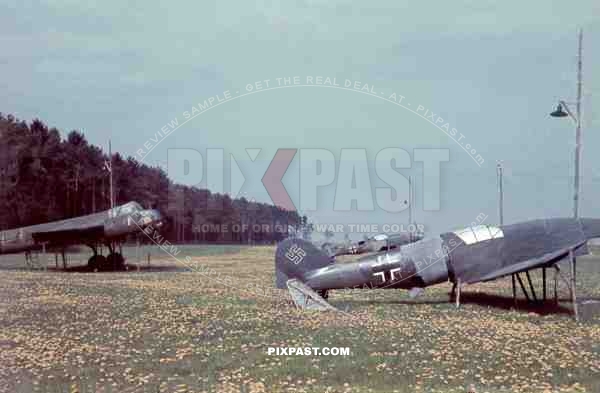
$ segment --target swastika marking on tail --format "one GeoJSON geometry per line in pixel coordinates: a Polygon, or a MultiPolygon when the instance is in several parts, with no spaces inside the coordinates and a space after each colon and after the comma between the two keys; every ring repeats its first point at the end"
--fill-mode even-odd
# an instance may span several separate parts
{"type": "Polygon", "coordinates": [[[285,255],[287,259],[297,265],[297,264],[301,263],[306,255],[306,252],[301,248],[294,244],[288,250],[285,255]]]}

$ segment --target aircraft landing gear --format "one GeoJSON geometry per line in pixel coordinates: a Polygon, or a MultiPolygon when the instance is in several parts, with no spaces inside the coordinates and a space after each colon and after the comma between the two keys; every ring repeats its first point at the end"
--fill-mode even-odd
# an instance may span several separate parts
{"type": "Polygon", "coordinates": [[[111,243],[107,244],[110,253],[106,257],[98,253],[98,245],[93,245],[89,244],[94,254],[88,261],[88,267],[91,271],[95,272],[100,271],[104,271],[125,270],[125,260],[121,252],[116,252],[116,244],[111,243]]]}
{"type": "Polygon", "coordinates": [[[103,271],[124,270],[125,266],[125,262],[123,256],[119,253],[112,253],[105,257],[101,255],[96,255],[89,258],[88,263],[88,268],[92,271],[96,272],[99,271],[103,271]]]}
{"type": "Polygon", "coordinates": [[[125,270],[125,259],[120,252],[116,252],[115,248],[116,244],[109,243],[108,246],[109,253],[106,257],[98,253],[98,244],[88,244],[94,254],[88,261],[88,267],[91,271],[95,272],[104,271],[125,270]]]}
{"type": "Polygon", "coordinates": [[[108,256],[106,258],[106,266],[107,270],[112,270],[110,271],[119,270],[125,270],[125,260],[121,253],[117,251],[117,245],[119,251],[122,249],[120,243],[116,242],[111,242],[106,244],[108,248],[109,252],[108,256]]]}
{"type": "Polygon", "coordinates": [[[108,268],[111,270],[124,270],[125,268],[125,261],[123,257],[120,253],[116,252],[117,253],[110,253],[107,257],[106,259],[108,268]]]}
{"type": "Polygon", "coordinates": [[[107,263],[106,262],[106,258],[103,256],[97,254],[88,259],[88,268],[92,271],[96,272],[104,269],[107,263]]]}

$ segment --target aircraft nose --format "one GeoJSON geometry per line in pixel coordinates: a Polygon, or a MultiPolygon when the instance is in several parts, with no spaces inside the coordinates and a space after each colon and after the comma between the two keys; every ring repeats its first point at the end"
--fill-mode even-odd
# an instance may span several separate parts
{"type": "Polygon", "coordinates": [[[163,225],[162,218],[162,217],[159,211],[155,209],[151,210],[151,215],[152,219],[155,224],[156,227],[160,227],[163,225]]]}
{"type": "Polygon", "coordinates": [[[155,226],[156,227],[158,227],[162,226],[162,217],[159,211],[155,209],[152,209],[148,210],[144,210],[142,213],[142,217],[143,217],[142,221],[144,226],[150,225],[151,224],[155,226]]]}

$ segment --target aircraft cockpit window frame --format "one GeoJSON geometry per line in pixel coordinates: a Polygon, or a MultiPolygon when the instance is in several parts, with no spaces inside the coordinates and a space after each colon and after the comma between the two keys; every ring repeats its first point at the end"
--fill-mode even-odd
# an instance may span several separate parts
{"type": "Polygon", "coordinates": [[[503,238],[504,236],[502,229],[498,227],[494,226],[482,225],[477,225],[479,226],[468,227],[464,229],[453,232],[467,245],[469,245],[492,239],[503,238]]]}
{"type": "Polygon", "coordinates": [[[119,213],[122,214],[128,214],[128,215],[132,214],[135,210],[133,206],[129,205],[123,205],[120,209],[119,213]]]}
{"type": "Polygon", "coordinates": [[[133,213],[143,210],[142,206],[138,203],[136,202],[130,202],[123,206],[127,206],[131,207],[133,213]]]}
{"type": "Polygon", "coordinates": [[[123,205],[115,207],[115,208],[109,210],[109,217],[112,218],[123,215],[132,215],[142,210],[142,207],[136,202],[130,202],[123,205]]]}

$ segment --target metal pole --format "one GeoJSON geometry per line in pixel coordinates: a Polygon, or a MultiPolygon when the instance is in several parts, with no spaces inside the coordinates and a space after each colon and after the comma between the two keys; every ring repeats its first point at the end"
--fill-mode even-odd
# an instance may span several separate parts
{"type": "MultiPolygon", "coordinates": [[[[574,218],[578,219],[579,192],[580,176],[580,158],[582,146],[581,139],[581,107],[582,85],[582,53],[583,33],[580,28],[578,36],[578,49],[577,84],[576,118],[576,137],[574,179],[574,218]]],[[[573,297],[575,312],[575,317],[578,319],[575,295],[576,277],[576,258],[574,254],[572,254],[572,264],[573,297]]]]}
{"type": "Polygon", "coordinates": [[[113,187],[113,178],[112,157],[111,142],[109,139],[109,166],[110,196],[110,208],[112,209],[114,208],[113,187]]]}
{"type": "Polygon", "coordinates": [[[503,171],[502,162],[498,160],[497,165],[498,188],[498,199],[499,207],[498,205],[499,217],[499,221],[500,225],[503,225],[503,171]]]}
{"type": "MultiPolygon", "coordinates": [[[[502,161],[497,161],[497,170],[498,192],[498,205],[499,223],[501,227],[503,224],[503,168],[502,161]]],[[[515,307],[517,303],[516,294],[516,289],[515,276],[516,275],[512,274],[512,279],[513,301],[515,307]]]]}
{"type": "MultiPolygon", "coordinates": [[[[416,206],[416,198],[415,187],[415,183],[414,179],[411,183],[411,205],[414,209],[416,206]]],[[[415,230],[416,232],[417,224],[416,226],[415,212],[416,211],[412,210],[412,217],[413,221],[412,223],[415,230]]],[[[415,240],[414,234],[413,233],[412,240],[415,240]]],[[[409,228],[410,230],[410,225],[409,228]]]]}
{"type": "Polygon", "coordinates": [[[412,221],[412,203],[413,205],[412,196],[412,176],[409,176],[408,180],[409,184],[409,191],[408,202],[409,200],[408,213],[409,217],[408,218],[408,223],[409,235],[409,239],[412,243],[413,237],[412,232],[410,232],[410,225],[412,221]]]}
{"type": "Polygon", "coordinates": [[[580,174],[580,169],[581,139],[581,107],[582,85],[582,46],[583,34],[580,28],[578,39],[578,53],[577,90],[576,113],[576,138],[575,157],[574,180],[574,217],[578,219],[578,210],[580,174]]]}
{"type": "MultiPolygon", "coordinates": [[[[408,179],[408,226],[410,229],[410,225],[412,221],[412,176],[409,176],[408,179]]],[[[412,240],[412,233],[409,232],[410,240],[412,240]]]]}
{"type": "MultiPolygon", "coordinates": [[[[414,179],[411,178],[411,205],[413,208],[414,209],[415,205],[415,183],[414,179]]],[[[412,215],[413,217],[413,224],[415,217],[414,210],[413,211],[412,215]]]]}

